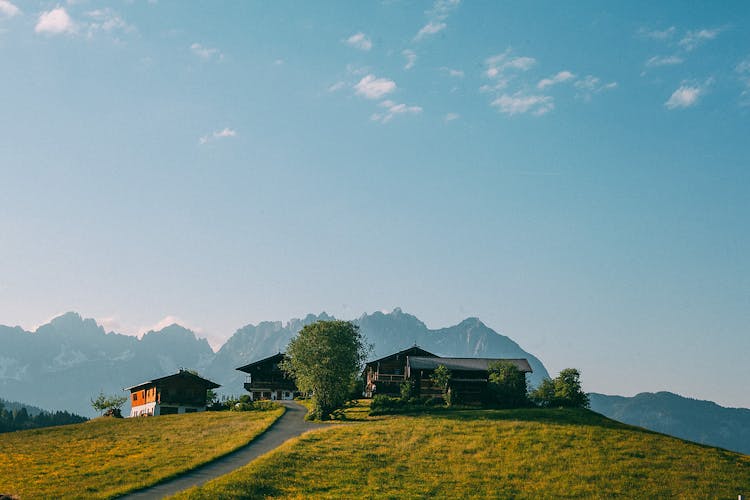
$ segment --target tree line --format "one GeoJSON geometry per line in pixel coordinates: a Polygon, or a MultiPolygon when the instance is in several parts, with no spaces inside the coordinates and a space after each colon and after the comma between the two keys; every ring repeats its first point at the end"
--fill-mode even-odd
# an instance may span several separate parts
{"type": "Polygon", "coordinates": [[[6,409],[4,404],[0,401],[0,433],[38,428],[55,426],[86,422],[87,418],[64,411],[59,411],[51,412],[43,411],[37,414],[30,414],[25,407],[18,408],[12,410],[6,409]]]}

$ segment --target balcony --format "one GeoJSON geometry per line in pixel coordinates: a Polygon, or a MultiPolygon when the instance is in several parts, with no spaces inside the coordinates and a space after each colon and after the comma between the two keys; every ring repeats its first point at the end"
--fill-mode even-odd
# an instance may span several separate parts
{"type": "Polygon", "coordinates": [[[390,374],[386,373],[374,372],[371,379],[374,382],[399,383],[405,381],[405,375],[401,374],[390,374]]]}

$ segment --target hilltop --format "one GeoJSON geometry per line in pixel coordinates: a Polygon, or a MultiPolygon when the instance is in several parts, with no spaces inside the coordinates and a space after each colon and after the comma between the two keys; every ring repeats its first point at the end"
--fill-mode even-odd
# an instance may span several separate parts
{"type": "Polygon", "coordinates": [[[750,492],[750,457],[685,441],[616,422],[588,410],[521,409],[517,410],[452,410],[423,414],[376,417],[366,417],[366,406],[347,409],[346,418],[361,420],[306,434],[237,471],[176,497],[193,499],[226,498],[246,499],[271,497],[300,498],[553,498],[564,497],[733,498],[750,492]]]}

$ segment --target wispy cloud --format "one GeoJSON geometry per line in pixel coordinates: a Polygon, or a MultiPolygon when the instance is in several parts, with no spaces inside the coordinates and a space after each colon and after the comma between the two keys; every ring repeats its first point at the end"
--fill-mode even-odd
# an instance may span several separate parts
{"type": "Polygon", "coordinates": [[[557,84],[566,82],[575,78],[575,75],[569,71],[565,70],[559,72],[550,78],[546,78],[539,81],[536,87],[541,90],[542,89],[553,86],[557,84]]]}
{"type": "Polygon", "coordinates": [[[592,95],[605,91],[612,90],[618,86],[617,82],[613,82],[603,83],[599,78],[592,75],[588,75],[584,78],[580,79],[574,83],[575,88],[579,91],[577,96],[587,101],[591,99],[592,95]]]}
{"type": "Polygon", "coordinates": [[[443,22],[430,21],[424,26],[420,29],[415,37],[415,40],[420,40],[428,36],[436,34],[442,31],[447,28],[447,24],[443,22]]]}
{"type": "Polygon", "coordinates": [[[49,11],[45,11],[40,14],[34,31],[39,34],[51,35],[74,34],[77,30],[77,26],[67,12],[64,7],[58,7],[49,11]]]}
{"type": "Polygon", "coordinates": [[[511,49],[507,49],[506,51],[500,54],[487,58],[485,62],[486,67],[485,74],[491,78],[496,78],[502,76],[505,71],[510,69],[514,70],[527,71],[536,64],[536,59],[526,56],[511,57],[511,49]]]}
{"type": "Polygon", "coordinates": [[[441,71],[445,72],[448,76],[458,78],[464,78],[465,75],[463,70],[459,70],[447,67],[443,67],[442,66],[441,71]]]}
{"type": "Polygon", "coordinates": [[[709,29],[703,29],[690,31],[679,41],[678,45],[688,51],[690,51],[698,47],[708,41],[716,38],[723,30],[722,28],[709,29]]]}
{"type": "Polygon", "coordinates": [[[404,67],[405,70],[409,70],[415,65],[417,58],[416,54],[413,50],[407,49],[402,51],[402,55],[406,58],[406,63],[404,67]]]}
{"type": "Polygon", "coordinates": [[[149,326],[144,326],[137,329],[137,334],[140,338],[144,334],[150,331],[159,331],[171,325],[176,324],[192,331],[197,334],[203,334],[203,329],[195,326],[175,315],[168,315],[149,326]]]}
{"type": "Polygon", "coordinates": [[[743,85],[744,89],[741,94],[741,103],[743,106],[750,105],[750,56],[739,63],[735,68],[735,72],[738,74],[740,81],[743,85]]]}
{"type": "Polygon", "coordinates": [[[222,60],[224,56],[219,49],[206,47],[199,43],[194,43],[190,46],[190,50],[198,57],[205,60],[209,60],[213,59],[222,60]]]}
{"type": "Polygon", "coordinates": [[[386,110],[379,113],[375,113],[370,116],[371,120],[382,123],[386,123],[393,119],[396,115],[413,114],[419,114],[424,110],[418,106],[411,106],[404,104],[398,104],[390,100],[385,100],[378,105],[386,110]]]}
{"type": "Polygon", "coordinates": [[[522,73],[526,72],[536,64],[536,58],[525,56],[513,56],[511,48],[507,48],[503,53],[492,56],[485,60],[484,76],[491,80],[492,84],[486,84],[479,88],[481,92],[498,92],[503,90],[522,73]]]}
{"type": "Polygon", "coordinates": [[[503,94],[492,102],[491,105],[497,108],[500,112],[508,115],[512,115],[530,113],[536,116],[540,116],[546,114],[554,109],[554,101],[551,96],[543,95],[530,95],[520,91],[511,95],[503,94]]]}
{"type": "Polygon", "coordinates": [[[414,38],[417,41],[436,34],[446,29],[448,24],[445,21],[453,10],[459,5],[461,0],[436,0],[430,10],[426,12],[428,21],[418,32],[414,38]]]}
{"type": "Polygon", "coordinates": [[[451,112],[444,115],[443,121],[446,123],[456,120],[460,118],[460,115],[457,113],[451,112]]]}
{"type": "Polygon", "coordinates": [[[385,78],[377,78],[374,74],[369,74],[364,77],[354,86],[356,94],[364,97],[368,99],[378,99],[396,90],[397,87],[395,81],[385,78]]]}
{"type": "Polygon", "coordinates": [[[118,316],[112,315],[113,316],[95,318],[96,322],[101,326],[108,332],[116,331],[118,332],[122,329],[122,325],[120,321],[118,316]]]}
{"type": "Polygon", "coordinates": [[[670,39],[675,35],[677,30],[673,25],[671,27],[661,30],[650,29],[643,27],[639,29],[637,33],[640,37],[645,38],[657,40],[666,40],[670,39]]]}
{"type": "Polygon", "coordinates": [[[654,56],[650,58],[646,61],[645,66],[651,68],[666,66],[678,65],[683,63],[684,59],[681,57],[676,55],[672,55],[668,56],[654,56]]]}
{"type": "Polygon", "coordinates": [[[353,34],[343,42],[350,46],[356,48],[360,50],[367,51],[371,50],[373,45],[370,39],[362,32],[357,32],[359,33],[353,34]]]}
{"type": "Polygon", "coordinates": [[[14,4],[8,0],[0,0],[0,17],[11,18],[17,15],[21,14],[21,10],[14,4]]]}
{"type": "Polygon", "coordinates": [[[338,81],[333,84],[329,86],[327,90],[330,92],[336,92],[343,89],[347,86],[346,82],[342,81],[338,81]]]}
{"type": "Polygon", "coordinates": [[[237,132],[233,129],[228,128],[224,128],[224,129],[212,132],[199,138],[199,144],[203,145],[215,140],[226,138],[229,138],[237,136],[237,132]]]}
{"type": "Polygon", "coordinates": [[[90,39],[99,32],[110,33],[116,32],[129,33],[136,31],[135,27],[129,24],[116,12],[108,7],[103,9],[98,9],[86,12],[86,16],[92,20],[87,27],[87,35],[90,39]]]}
{"type": "Polygon", "coordinates": [[[700,84],[685,82],[671,94],[670,98],[664,103],[665,107],[670,110],[689,108],[697,104],[699,100],[707,91],[713,80],[710,79],[702,84],[700,84]]]}

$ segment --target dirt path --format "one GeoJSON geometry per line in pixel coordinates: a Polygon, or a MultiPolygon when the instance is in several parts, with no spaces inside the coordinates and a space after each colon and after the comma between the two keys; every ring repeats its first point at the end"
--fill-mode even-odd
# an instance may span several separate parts
{"type": "Polygon", "coordinates": [[[310,423],[303,419],[308,409],[294,402],[283,401],[287,411],[262,434],[243,447],[229,454],[158,484],[126,495],[118,498],[129,499],[160,499],[177,493],[183,490],[199,485],[233,471],[245,465],[252,460],[278,447],[288,440],[305,432],[326,425],[310,423]]]}

